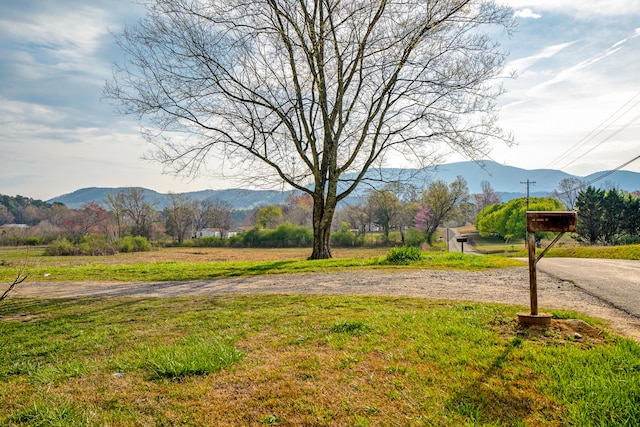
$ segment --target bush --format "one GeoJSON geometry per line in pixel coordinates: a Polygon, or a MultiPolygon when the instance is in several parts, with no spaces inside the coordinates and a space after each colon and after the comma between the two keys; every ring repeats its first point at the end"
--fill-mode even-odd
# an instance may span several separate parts
{"type": "Polygon", "coordinates": [[[113,255],[119,252],[134,252],[149,251],[154,248],[149,241],[144,237],[137,236],[135,237],[129,236],[119,239],[115,242],[109,242],[105,236],[101,235],[87,235],[82,238],[79,243],[75,245],[65,238],[59,238],[52,242],[45,250],[44,254],[51,256],[61,256],[84,255],[98,256],[103,255],[113,255]]]}
{"type": "Polygon", "coordinates": [[[119,252],[127,253],[134,252],[140,252],[151,251],[153,247],[146,237],[138,236],[126,236],[115,241],[119,252]]]}
{"type": "Polygon", "coordinates": [[[208,236],[206,237],[202,237],[190,240],[190,243],[195,247],[212,247],[216,248],[221,247],[227,247],[231,245],[231,240],[229,239],[212,236],[208,236]]]}
{"type": "Polygon", "coordinates": [[[287,222],[277,227],[276,229],[271,231],[271,234],[268,239],[272,241],[274,247],[308,247],[312,245],[313,241],[313,232],[308,227],[300,226],[296,226],[287,222]]]}
{"type": "Polygon", "coordinates": [[[117,252],[114,244],[108,241],[105,235],[87,235],[82,238],[77,246],[76,251],[78,255],[90,255],[94,256],[107,255],[113,255],[117,252]]]}
{"type": "Polygon", "coordinates": [[[390,250],[386,256],[385,261],[390,264],[407,265],[413,262],[418,261],[422,259],[422,254],[419,248],[414,247],[410,246],[405,246],[401,247],[395,247],[390,250]]]}
{"type": "Polygon", "coordinates": [[[51,243],[44,251],[44,255],[53,256],[64,256],[75,255],[76,249],[72,242],[69,241],[65,238],[58,238],[51,243]]]}
{"type": "Polygon", "coordinates": [[[418,248],[424,243],[426,242],[426,236],[425,232],[414,228],[410,228],[405,231],[405,245],[414,247],[418,248]]]}
{"type": "Polygon", "coordinates": [[[313,241],[313,231],[307,227],[293,225],[290,223],[285,223],[274,229],[263,230],[256,227],[248,231],[239,234],[230,239],[230,244],[235,247],[256,247],[267,248],[310,247],[313,241]]]}
{"type": "Polygon", "coordinates": [[[234,247],[259,247],[261,238],[260,237],[261,231],[258,227],[254,227],[254,228],[240,233],[232,238],[231,245],[234,247]]]}
{"type": "Polygon", "coordinates": [[[114,246],[108,242],[105,236],[95,235],[87,235],[82,238],[79,243],[75,245],[65,238],[59,238],[52,242],[45,250],[43,254],[53,256],[93,255],[91,256],[106,255],[112,255],[116,253],[114,246]]]}
{"type": "Polygon", "coordinates": [[[630,245],[639,244],[640,242],[640,236],[630,235],[623,235],[613,239],[613,244],[616,245],[630,245]]]}
{"type": "Polygon", "coordinates": [[[357,234],[349,230],[349,223],[343,222],[340,230],[335,232],[331,234],[331,244],[340,247],[348,247],[363,246],[365,242],[364,236],[357,234]]]}

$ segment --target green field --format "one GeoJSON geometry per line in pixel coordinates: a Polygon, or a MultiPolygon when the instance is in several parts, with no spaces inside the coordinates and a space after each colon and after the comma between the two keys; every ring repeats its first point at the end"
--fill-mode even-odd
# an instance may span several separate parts
{"type": "Polygon", "coordinates": [[[498,256],[479,257],[460,253],[435,251],[423,253],[423,260],[407,265],[391,265],[384,258],[389,248],[365,250],[339,250],[333,259],[306,261],[309,249],[281,250],[211,249],[186,250],[181,248],[165,248],[152,252],[119,254],[114,256],[78,257],[44,256],[41,249],[32,249],[27,253],[25,248],[0,248],[0,282],[8,282],[14,279],[18,270],[23,266],[29,281],[153,281],[196,280],[271,274],[326,272],[360,268],[377,269],[410,268],[449,269],[475,269],[500,268],[523,265],[518,261],[498,256]]]}
{"type": "MultiPolygon", "coordinates": [[[[582,325],[580,341],[560,322],[548,330],[520,329],[515,322],[516,307],[397,298],[324,296],[248,296],[156,299],[101,298],[58,300],[8,299],[0,308],[0,353],[0,424],[6,426],[289,425],[560,426],[638,425],[640,421],[640,348],[632,342],[600,331],[601,325],[588,319],[582,325]]],[[[574,313],[555,312],[556,318],[581,317],[574,313]]]]}
{"type": "MultiPolygon", "coordinates": [[[[544,256],[549,257],[595,258],[608,259],[617,259],[640,260],[640,245],[598,246],[581,246],[569,235],[564,235],[544,256]]],[[[473,241],[475,249],[480,252],[486,254],[500,255],[510,257],[527,257],[528,253],[523,239],[513,239],[506,242],[496,237],[489,237],[483,238],[473,233],[473,241]]],[[[541,242],[541,248],[547,247],[552,241],[544,238],[541,242]]]]}
{"type": "MultiPolygon", "coordinates": [[[[611,333],[605,324],[577,313],[555,311],[551,328],[523,328],[514,320],[523,307],[392,297],[251,295],[169,298],[4,299],[0,305],[0,426],[146,426],[150,425],[221,426],[239,425],[458,426],[640,426],[640,345],[611,333]]],[[[251,275],[358,269],[487,269],[526,264],[503,256],[481,256],[436,251],[422,253],[422,260],[406,265],[391,265],[385,256],[387,249],[337,251],[333,260],[306,261],[306,250],[163,249],[153,252],[102,257],[46,257],[38,249],[2,248],[0,252],[0,276],[7,285],[24,265],[27,280],[111,281],[181,280],[251,275]]]]}

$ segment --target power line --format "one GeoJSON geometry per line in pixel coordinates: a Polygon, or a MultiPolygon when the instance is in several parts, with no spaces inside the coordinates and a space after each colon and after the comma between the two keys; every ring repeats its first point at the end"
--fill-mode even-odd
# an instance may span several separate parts
{"type": "Polygon", "coordinates": [[[612,174],[633,162],[639,159],[640,159],[640,155],[639,155],[612,170],[608,171],[597,177],[586,183],[585,183],[587,186],[592,184],[612,174]]]}
{"type": "MultiPolygon", "coordinates": [[[[626,107],[640,96],[640,91],[638,91],[624,104],[575,144],[563,153],[555,160],[547,164],[546,168],[555,165],[584,146],[603,132],[610,126],[628,113],[640,103],[640,99],[628,108],[626,107]],[[626,110],[615,119],[614,119],[622,110],[626,110]]],[[[629,122],[620,129],[577,158],[561,167],[559,169],[564,169],[575,161],[605,142],[627,127],[633,122],[639,118],[640,116],[636,116],[629,122]]]]}
{"type": "Polygon", "coordinates": [[[628,122],[622,127],[610,135],[602,141],[580,155],[570,162],[564,165],[565,168],[581,158],[612,138],[619,133],[626,129],[630,125],[634,122],[640,119],[640,113],[628,122]]]}
{"type": "Polygon", "coordinates": [[[619,170],[637,160],[640,159],[640,154],[634,158],[628,161],[612,170],[606,172],[587,182],[583,182],[578,186],[570,189],[562,193],[558,193],[554,195],[555,197],[564,195],[568,194],[572,192],[588,186],[602,179],[603,179],[619,170]]]}

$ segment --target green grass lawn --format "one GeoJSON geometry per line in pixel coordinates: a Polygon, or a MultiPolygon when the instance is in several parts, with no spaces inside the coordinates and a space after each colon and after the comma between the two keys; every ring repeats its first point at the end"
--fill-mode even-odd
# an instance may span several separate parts
{"type": "MultiPolygon", "coordinates": [[[[7,299],[0,307],[0,425],[7,426],[287,425],[562,426],[625,426],[640,425],[640,347],[632,341],[608,334],[602,325],[590,320],[581,339],[566,328],[520,329],[514,319],[520,307],[380,297],[313,296],[240,296],[157,299],[102,298],[57,300],[7,299]]],[[[557,318],[581,317],[575,313],[554,312],[557,318]]]]}
{"type": "MultiPolygon", "coordinates": [[[[596,258],[607,259],[617,259],[640,260],[640,245],[600,246],[581,246],[572,239],[570,235],[564,235],[560,241],[545,254],[546,257],[596,258]]],[[[474,239],[475,249],[482,253],[486,254],[501,255],[511,257],[527,257],[528,253],[523,239],[516,239],[506,242],[496,237],[489,237],[483,238],[475,234],[474,239]]],[[[550,244],[551,240],[542,240],[541,247],[544,248],[550,244]]]]}
{"type": "MultiPolygon", "coordinates": [[[[108,257],[50,257],[39,254],[27,255],[23,248],[22,252],[10,251],[0,252],[0,282],[11,282],[16,276],[16,272],[23,264],[29,281],[151,281],[196,280],[271,274],[324,272],[339,271],[346,269],[368,268],[372,269],[385,268],[471,269],[475,270],[521,266],[521,262],[498,256],[488,256],[482,257],[452,252],[424,252],[422,260],[407,265],[392,265],[385,261],[385,256],[361,257],[345,257],[322,260],[286,259],[251,261],[196,261],[172,260],[170,256],[155,256],[163,260],[151,262],[144,260],[144,254],[133,254],[136,256],[108,257]]],[[[163,249],[166,253],[171,254],[171,250],[163,249]]]]}
{"type": "MultiPolygon", "coordinates": [[[[326,296],[248,296],[176,298],[6,299],[0,303],[0,426],[284,425],[547,426],[640,426],[640,347],[632,341],[609,333],[604,325],[575,313],[553,312],[557,320],[548,329],[521,329],[514,320],[523,307],[383,297],[326,296]],[[579,318],[579,330],[563,318],[579,318]]],[[[46,257],[35,251],[26,256],[22,248],[0,249],[0,281],[10,282],[23,264],[29,281],[162,281],[369,268],[487,269],[526,264],[503,256],[477,256],[457,253],[425,252],[421,260],[407,265],[390,265],[381,254],[347,252],[331,260],[306,261],[304,251],[250,252],[236,259],[240,252],[175,250],[107,257],[46,257]]]]}

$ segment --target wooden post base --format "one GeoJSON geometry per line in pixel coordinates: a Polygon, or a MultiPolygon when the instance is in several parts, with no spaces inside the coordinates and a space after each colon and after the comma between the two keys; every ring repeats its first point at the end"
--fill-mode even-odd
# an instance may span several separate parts
{"type": "Polygon", "coordinates": [[[550,325],[553,315],[546,313],[539,313],[535,315],[528,313],[517,313],[518,319],[518,323],[525,325],[550,325]]]}

